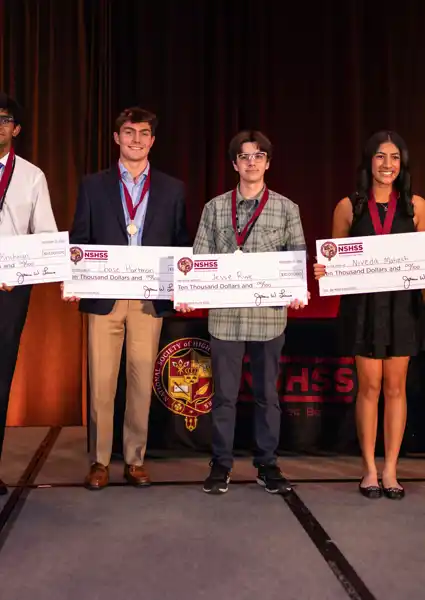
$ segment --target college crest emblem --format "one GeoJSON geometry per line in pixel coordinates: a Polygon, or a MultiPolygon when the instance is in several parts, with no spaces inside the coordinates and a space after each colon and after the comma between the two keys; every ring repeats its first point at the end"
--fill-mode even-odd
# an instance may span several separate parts
{"type": "Polygon", "coordinates": [[[70,257],[71,261],[75,264],[79,262],[83,259],[84,255],[83,251],[78,247],[71,247],[70,250],[70,257]]]}
{"type": "Polygon", "coordinates": [[[198,417],[210,412],[212,405],[213,385],[209,342],[200,338],[183,338],[169,344],[163,348],[157,357],[154,370],[153,387],[156,396],[170,411],[185,418],[185,426],[191,432],[197,427],[198,417]]]}
{"type": "Polygon", "coordinates": [[[193,261],[188,257],[183,257],[178,261],[177,266],[180,271],[185,275],[193,268],[193,261]]]}
{"type": "Polygon", "coordinates": [[[337,255],[337,247],[335,243],[330,241],[328,241],[321,245],[321,251],[322,255],[330,261],[333,257],[337,255]]]}

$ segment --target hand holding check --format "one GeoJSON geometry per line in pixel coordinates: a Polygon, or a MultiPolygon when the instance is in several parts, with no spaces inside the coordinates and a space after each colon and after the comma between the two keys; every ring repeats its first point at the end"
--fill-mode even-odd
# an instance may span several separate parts
{"type": "Polygon", "coordinates": [[[74,296],[68,297],[64,296],[64,282],[61,282],[60,286],[61,290],[61,296],[63,301],[71,303],[73,302],[77,302],[81,299],[78,297],[74,296]]]}
{"type": "Polygon", "coordinates": [[[289,307],[297,310],[307,304],[309,297],[307,290],[306,271],[306,251],[295,251],[256,253],[231,253],[194,255],[179,248],[179,253],[174,256],[174,301],[176,309],[182,313],[194,309],[261,307],[289,307]]]}
{"type": "Polygon", "coordinates": [[[61,285],[62,300],[69,302],[77,302],[82,298],[169,299],[174,300],[176,311],[184,313],[203,308],[256,307],[287,307],[297,310],[304,307],[310,298],[306,282],[306,257],[304,251],[193,256],[191,248],[178,248],[179,256],[174,256],[176,248],[160,247],[130,247],[108,246],[102,247],[81,245],[71,247],[70,260],[72,264],[72,279],[64,281],[61,285]]]}
{"type": "Polygon", "coordinates": [[[173,247],[86,245],[71,246],[70,253],[70,265],[72,262],[72,277],[64,282],[62,289],[62,298],[67,301],[77,301],[82,298],[113,299],[168,300],[173,289],[173,247]]]}
{"type": "Polygon", "coordinates": [[[69,237],[67,232],[55,232],[51,233],[33,234],[14,236],[1,236],[0,241],[0,281],[4,281],[0,285],[0,291],[11,291],[16,286],[60,282],[71,276],[71,270],[68,258],[69,237]]]}
{"type": "MultiPolygon", "coordinates": [[[[326,266],[322,264],[315,263],[313,267],[314,271],[314,275],[316,280],[318,280],[322,277],[326,275],[326,266]]],[[[317,261],[317,256],[316,259],[317,261]]]]}
{"type": "MultiPolygon", "coordinates": [[[[192,307],[185,303],[181,303],[176,305],[175,306],[176,311],[184,313],[189,312],[196,310],[196,309],[192,307]]],[[[304,302],[299,300],[294,300],[289,304],[289,308],[293,309],[294,310],[303,309],[305,306],[304,302]]],[[[307,292],[307,296],[309,301],[311,299],[311,295],[310,292],[307,292]]],[[[172,296],[171,300],[175,299],[172,296]]]]}
{"type": "Polygon", "coordinates": [[[323,256],[323,261],[326,265],[315,263],[314,268],[314,274],[319,283],[320,296],[331,296],[351,294],[377,293],[387,291],[397,291],[419,289],[425,289],[425,262],[423,258],[423,249],[425,242],[425,232],[411,232],[398,234],[369,236],[320,240],[316,241],[317,256],[323,256]]]}

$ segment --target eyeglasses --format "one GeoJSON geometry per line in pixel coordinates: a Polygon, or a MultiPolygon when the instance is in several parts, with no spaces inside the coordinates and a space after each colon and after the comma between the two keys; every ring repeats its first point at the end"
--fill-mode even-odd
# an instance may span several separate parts
{"type": "Polygon", "coordinates": [[[0,115],[0,125],[7,125],[11,123],[14,123],[14,118],[13,116],[5,115],[0,115]]]}
{"type": "Polygon", "coordinates": [[[253,160],[256,162],[260,162],[264,160],[267,156],[267,152],[257,152],[252,154],[244,153],[238,154],[238,157],[241,161],[246,162],[250,162],[248,161],[253,160]]]}

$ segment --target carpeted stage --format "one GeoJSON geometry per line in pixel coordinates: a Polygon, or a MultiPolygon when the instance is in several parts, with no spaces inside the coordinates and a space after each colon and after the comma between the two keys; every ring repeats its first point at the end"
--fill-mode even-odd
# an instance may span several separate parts
{"type": "Polygon", "coordinates": [[[87,466],[85,428],[8,428],[1,475],[11,487],[8,497],[0,497],[0,598],[11,600],[110,600],[115,599],[184,600],[254,600],[263,596],[271,600],[341,600],[345,599],[422,600],[425,586],[425,545],[422,538],[425,527],[425,479],[423,475],[424,459],[402,459],[400,473],[408,494],[401,503],[386,500],[368,501],[359,495],[356,488],[360,470],[359,458],[353,457],[281,457],[281,467],[296,484],[295,492],[287,499],[267,494],[253,482],[254,471],[248,458],[237,458],[230,492],[222,497],[211,497],[202,492],[201,483],[208,469],[208,457],[170,458],[164,453],[151,454],[147,462],[155,485],[145,489],[133,489],[123,483],[121,462],[111,465],[112,485],[102,492],[88,492],[81,485],[87,466]]]}

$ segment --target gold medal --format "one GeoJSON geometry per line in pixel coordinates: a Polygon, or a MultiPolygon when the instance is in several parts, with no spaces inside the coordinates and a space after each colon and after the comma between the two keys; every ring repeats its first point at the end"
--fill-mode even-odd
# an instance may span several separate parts
{"type": "Polygon", "coordinates": [[[137,226],[132,222],[127,226],[128,235],[133,236],[136,234],[137,234],[138,230],[137,226]]]}

